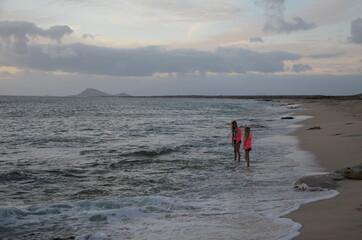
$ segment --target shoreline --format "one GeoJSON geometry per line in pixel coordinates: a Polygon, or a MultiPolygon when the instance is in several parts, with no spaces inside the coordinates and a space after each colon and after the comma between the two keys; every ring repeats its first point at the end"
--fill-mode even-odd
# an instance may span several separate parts
{"type": "MultiPolygon", "coordinates": [[[[307,115],[313,117],[299,122],[302,126],[289,135],[296,136],[299,140],[299,148],[303,150],[311,152],[315,157],[317,164],[329,172],[347,167],[355,166],[362,163],[362,101],[350,99],[346,100],[336,99],[294,99],[284,100],[281,101],[291,104],[297,104],[301,106],[303,110],[296,112],[295,115],[307,115]],[[307,130],[314,127],[320,127],[320,129],[307,130]]],[[[292,219],[302,225],[301,234],[292,239],[302,240],[325,239],[331,240],[347,238],[350,240],[359,240],[362,234],[362,180],[343,180],[337,182],[339,186],[335,190],[340,193],[336,197],[305,204],[298,209],[283,217],[292,219]]]]}

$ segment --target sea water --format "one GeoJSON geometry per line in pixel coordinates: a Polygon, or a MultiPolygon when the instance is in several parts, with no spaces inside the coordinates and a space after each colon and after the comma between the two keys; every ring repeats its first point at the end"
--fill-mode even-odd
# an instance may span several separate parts
{"type": "Polygon", "coordinates": [[[10,97],[0,97],[0,238],[5,239],[44,239],[73,236],[77,239],[208,239],[290,239],[298,234],[301,225],[281,217],[304,203],[336,195],[335,191],[300,191],[293,189],[292,182],[307,172],[321,171],[313,160],[313,155],[297,148],[297,138],[285,135],[293,130],[293,125],[298,119],[281,121],[281,117],[290,115],[295,110],[280,102],[228,99],[150,98],[72,98],[50,97],[10,97]],[[234,161],[230,125],[234,119],[242,126],[250,126],[253,137],[253,148],[250,153],[251,167],[247,168],[244,159],[239,163],[234,161]]]}

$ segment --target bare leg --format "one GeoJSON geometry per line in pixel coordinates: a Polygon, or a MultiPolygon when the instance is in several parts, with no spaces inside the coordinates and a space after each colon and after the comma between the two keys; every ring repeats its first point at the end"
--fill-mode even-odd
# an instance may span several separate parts
{"type": "Polygon", "coordinates": [[[234,161],[236,161],[237,155],[237,151],[236,144],[233,145],[234,149],[234,161]]]}
{"type": "Polygon", "coordinates": [[[238,162],[240,162],[240,154],[241,156],[240,150],[240,146],[241,144],[240,143],[236,143],[236,149],[238,158],[238,162]]]}
{"type": "Polygon", "coordinates": [[[245,158],[247,165],[247,167],[250,167],[249,151],[245,151],[245,158]]]}

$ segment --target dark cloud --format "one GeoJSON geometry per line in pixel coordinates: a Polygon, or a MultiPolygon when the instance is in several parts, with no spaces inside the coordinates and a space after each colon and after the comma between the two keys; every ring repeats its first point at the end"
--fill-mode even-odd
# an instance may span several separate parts
{"type": "Polygon", "coordinates": [[[59,41],[66,34],[73,33],[68,26],[53,26],[47,30],[37,27],[34,23],[24,22],[8,22],[0,22],[0,65],[48,71],[60,71],[76,73],[118,76],[152,76],[157,73],[176,73],[180,75],[194,74],[203,75],[208,72],[219,73],[244,73],[251,72],[270,73],[286,71],[284,63],[285,60],[299,60],[303,55],[281,51],[261,52],[238,48],[219,48],[214,51],[203,51],[192,49],[170,49],[152,46],[132,49],[104,47],[82,44],[63,44],[59,41]],[[31,45],[28,38],[34,36],[42,36],[57,41],[57,44],[39,45],[31,45]]]}
{"type": "Polygon", "coordinates": [[[285,12],[285,0],[257,0],[256,3],[264,8],[264,13],[266,17],[266,22],[263,29],[264,32],[288,33],[290,33],[294,31],[307,30],[315,28],[317,24],[311,23],[307,23],[303,18],[298,16],[293,18],[293,21],[290,22],[286,21],[284,16],[285,12]]]}
{"type": "Polygon", "coordinates": [[[324,58],[333,58],[342,56],[345,54],[342,52],[338,52],[340,53],[323,54],[313,54],[306,57],[317,59],[324,58]]]}
{"type": "Polygon", "coordinates": [[[38,27],[34,24],[29,22],[21,21],[0,21],[0,39],[4,46],[10,49],[14,52],[19,54],[23,54],[27,52],[27,44],[29,41],[29,37],[33,37],[40,36],[61,42],[60,41],[65,34],[70,34],[74,31],[67,26],[53,26],[46,30],[38,27]]]}
{"type": "Polygon", "coordinates": [[[285,8],[285,0],[255,0],[256,4],[264,8],[264,14],[269,18],[279,17],[283,17],[284,16],[285,8]]]}
{"type": "Polygon", "coordinates": [[[262,38],[258,37],[253,37],[248,40],[251,42],[264,42],[264,40],[262,38]]]}
{"type": "Polygon", "coordinates": [[[351,35],[348,39],[351,43],[360,44],[362,44],[362,18],[359,17],[351,22],[351,35]]]}
{"type": "Polygon", "coordinates": [[[92,39],[93,39],[97,36],[90,34],[83,34],[82,37],[84,39],[89,39],[87,38],[92,39]]]}
{"type": "Polygon", "coordinates": [[[0,65],[11,66],[49,71],[59,71],[118,76],[151,76],[157,73],[176,73],[183,74],[196,73],[203,74],[207,72],[222,73],[235,73],[258,72],[266,73],[281,72],[285,71],[284,60],[297,60],[303,57],[301,55],[282,51],[260,52],[237,48],[219,48],[214,51],[202,51],[190,49],[180,49],[172,50],[160,47],[148,47],[129,49],[103,47],[81,44],[57,44],[55,45],[29,45],[27,54],[22,55],[14,54],[10,51],[0,51],[0,65]]]}
{"type": "Polygon", "coordinates": [[[63,37],[65,35],[73,33],[73,30],[69,27],[65,25],[61,26],[53,26],[48,29],[50,30],[42,30],[40,34],[39,32],[39,35],[50,38],[50,39],[55,40],[60,42],[60,41],[63,37]]]}
{"type": "Polygon", "coordinates": [[[302,72],[310,70],[312,70],[312,67],[308,66],[310,65],[302,64],[294,64],[291,70],[294,72],[302,72]]]}
{"type": "Polygon", "coordinates": [[[306,23],[303,18],[299,17],[295,17],[293,18],[294,22],[288,22],[281,18],[275,18],[270,21],[266,22],[264,26],[263,31],[268,33],[269,32],[286,33],[290,33],[294,31],[305,30],[307,30],[312,29],[316,27],[316,24],[312,23],[306,23]]]}
{"type": "Polygon", "coordinates": [[[260,72],[264,73],[281,72],[285,71],[284,62],[286,60],[299,60],[302,56],[298,54],[291,53],[280,51],[262,52],[258,52],[245,49],[233,48],[219,48],[216,52],[217,56],[222,59],[222,61],[225,65],[228,70],[227,72],[245,73],[246,72],[260,72]]]}

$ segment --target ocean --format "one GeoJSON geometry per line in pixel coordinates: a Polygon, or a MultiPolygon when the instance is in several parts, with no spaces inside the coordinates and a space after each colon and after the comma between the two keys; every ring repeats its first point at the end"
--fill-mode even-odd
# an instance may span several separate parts
{"type": "Polygon", "coordinates": [[[218,239],[291,239],[297,235],[301,225],[283,216],[305,203],[335,196],[336,191],[301,191],[292,188],[293,181],[307,173],[324,171],[316,165],[313,154],[298,149],[298,139],[287,134],[294,130],[303,116],[288,120],[280,120],[284,116],[289,116],[296,110],[288,105],[272,101],[241,100],[237,99],[141,98],[96,97],[92,98],[50,97],[21,97],[1,96],[0,104],[0,239],[47,239],[72,237],[78,240],[135,239],[139,240],[218,239]],[[247,168],[244,159],[239,163],[233,160],[230,125],[234,119],[242,126],[250,126],[253,137],[253,148],[250,153],[251,167],[247,168]]]}

